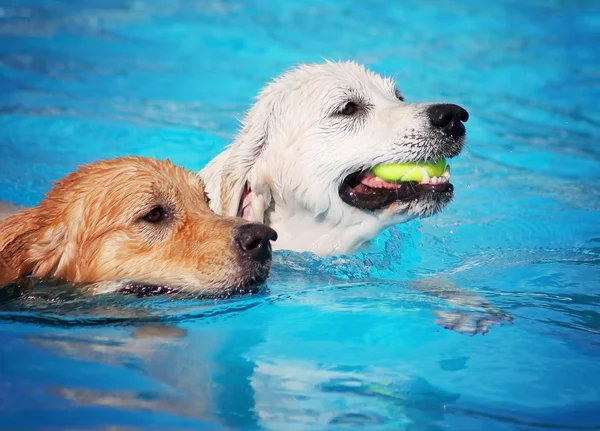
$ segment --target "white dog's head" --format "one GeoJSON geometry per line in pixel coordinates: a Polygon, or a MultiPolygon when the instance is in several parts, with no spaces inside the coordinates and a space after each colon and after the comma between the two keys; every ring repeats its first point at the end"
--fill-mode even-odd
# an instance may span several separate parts
{"type": "Polygon", "coordinates": [[[464,143],[467,112],[456,104],[406,103],[392,79],[382,77],[353,62],[327,63],[303,65],[286,73],[265,87],[243,122],[243,128],[229,149],[203,171],[213,211],[229,215],[240,215],[252,220],[269,222],[279,232],[283,247],[321,252],[323,247],[295,246],[293,241],[285,241],[286,230],[295,231],[297,235],[305,235],[313,226],[307,226],[306,219],[325,224],[329,229],[365,226],[364,232],[356,231],[341,235],[354,235],[356,240],[339,241],[330,251],[346,251],[374,237],[386,226],[438,212],[453,198],[453,187],[449,182],[449,169],[440,178],[425,178],[422,182],[390,183],[374,177],[370,170],[377,164],[399,162],[430,162],[459,155],[464,143]]]}

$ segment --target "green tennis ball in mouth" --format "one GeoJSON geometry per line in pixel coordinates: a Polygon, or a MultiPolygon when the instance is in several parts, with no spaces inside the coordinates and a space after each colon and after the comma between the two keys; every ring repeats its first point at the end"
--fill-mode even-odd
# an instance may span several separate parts
{"type": "Polygon", "coordinates": [[[442,175],[446,167],[446,161],[444,157],[435,163],[428,163],[416,162],[402,163],[380,164],[372,168],[373,174],[384,181],[393,182],[407,182],[411,181],[420,182],[423,176],[421,168],[424,168],[427,173],[430,177],[438,177],[442,175]]]}

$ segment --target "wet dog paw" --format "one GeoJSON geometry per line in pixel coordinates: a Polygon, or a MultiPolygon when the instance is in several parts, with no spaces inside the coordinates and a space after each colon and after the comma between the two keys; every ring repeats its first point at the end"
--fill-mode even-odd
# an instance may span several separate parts
{"type": "Polygon", "coordinates": [[[506,313],[499,310],[492,310],[482,311],[471,311],[457,310],[451,311],[435,310],[434,312],[438,317],[436,323],[441,326],[459,333],[472,335],[481,334],[483,335],[488,332],[491,326],[496,325],[510,325],[513,321],[513,317],[506,313]]]}

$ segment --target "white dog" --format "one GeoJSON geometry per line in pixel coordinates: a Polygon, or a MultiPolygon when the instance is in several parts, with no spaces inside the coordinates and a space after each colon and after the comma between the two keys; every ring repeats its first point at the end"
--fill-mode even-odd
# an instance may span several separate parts
{"type": "Polygon", "coordinates": [[[406,103],[392,79],[382,77],[353,62],[302,65],[286,73],[265,87],[243,121],[243,128],[231,145],[198,174],[205,182],[211,209],[220,214],[242,217],[267,224],[279,233],[276,248],[313,252],[320,255],[352,252],[361,245],[375,237],[386,227],[414,218],[432,215],[446,206],[453,198],[453,186],[449,183],[450,167],[438,178],[430,178],[425,171],[421,183],[393,183],[380,180],[369,171],[378,163],[433,161],[458,155],[464,145],[467,111],[454,104],[406,103]]]}

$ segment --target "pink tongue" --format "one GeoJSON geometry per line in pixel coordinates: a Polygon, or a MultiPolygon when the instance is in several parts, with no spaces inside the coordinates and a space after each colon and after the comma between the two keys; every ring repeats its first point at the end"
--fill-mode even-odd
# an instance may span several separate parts
{"type": "Polygon", "coordinates": [[[394,183],[385,181],[375,176],[373,173],[369,172],[369,173],[362,177],[360,182],[365,185],[371,188],[394,189],[398,189],[401,185],[398,183],[394,183]]]}

